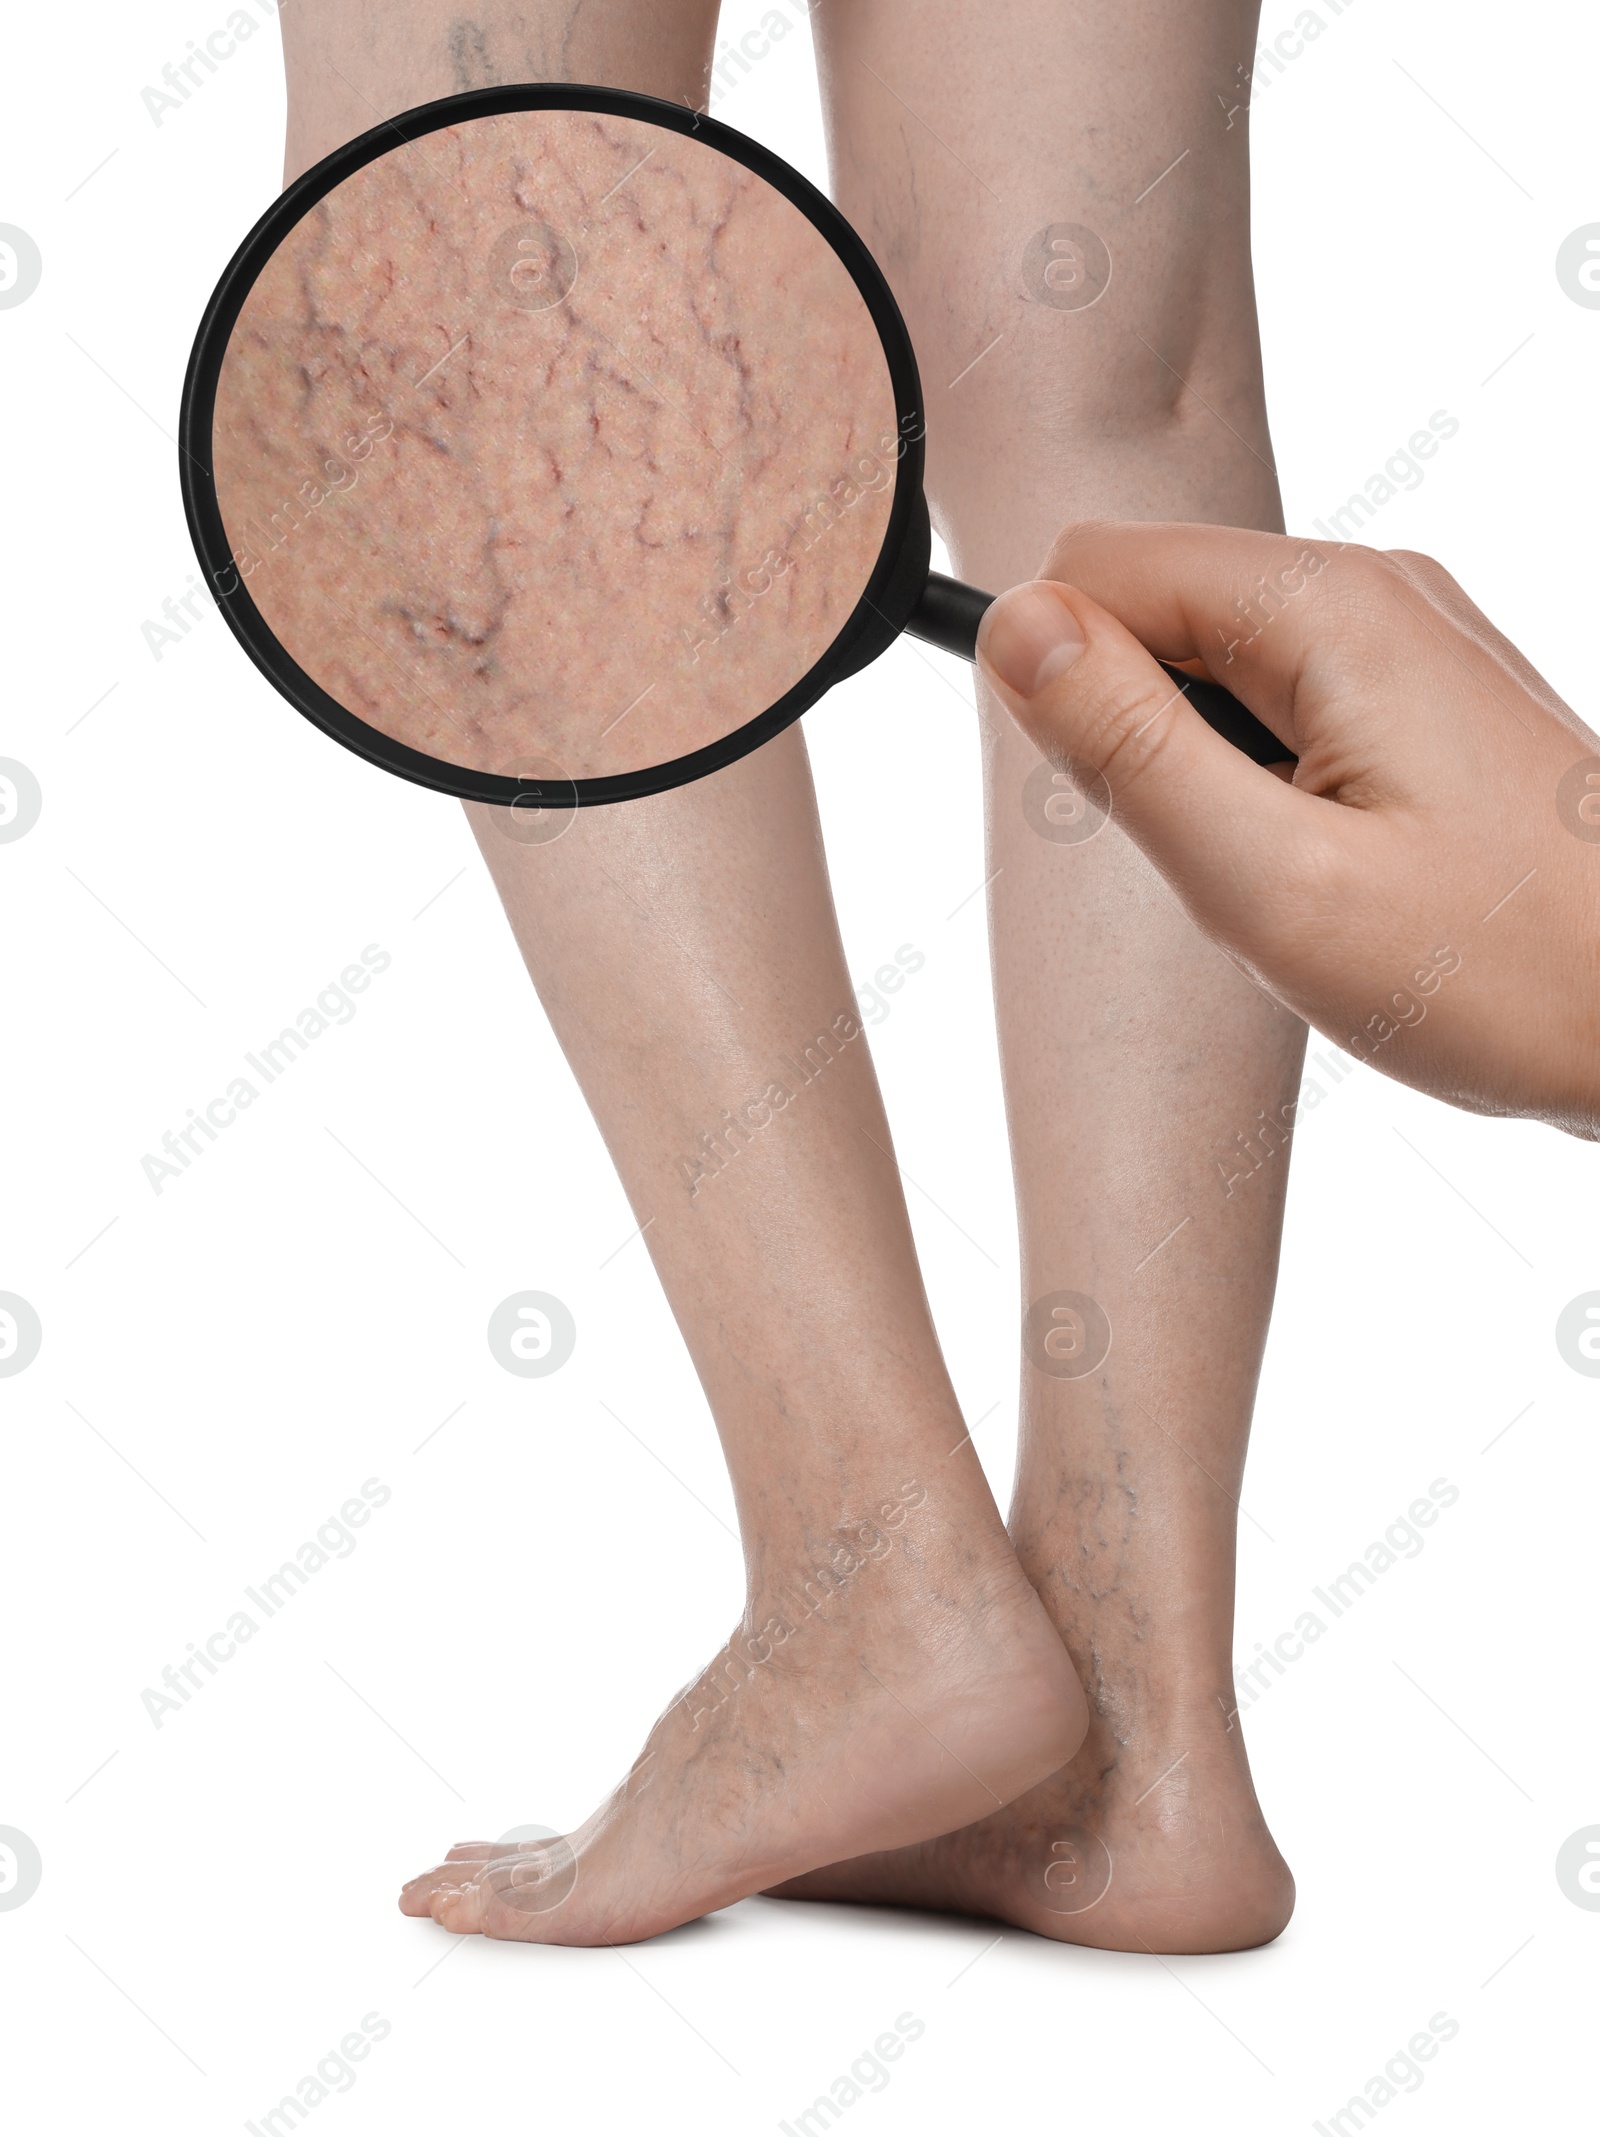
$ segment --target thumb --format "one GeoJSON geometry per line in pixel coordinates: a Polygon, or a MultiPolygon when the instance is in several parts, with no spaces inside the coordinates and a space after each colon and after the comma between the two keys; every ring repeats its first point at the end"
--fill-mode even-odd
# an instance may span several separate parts
{"type": "Polygon", "coordinates": [[[1068,770],[1080,765],[1105,776],[1117,820],[1184,898],[1198,921],[1231,939],[1282,906],[1324,831],[1319,803],[1245,757],[1207,724],[1155,659],[1119,621],[1080,589],[1050,581],[1033,581],[1000,595],[981,619],[976,657],[982,674],[1042,754],[1068,770]]]}

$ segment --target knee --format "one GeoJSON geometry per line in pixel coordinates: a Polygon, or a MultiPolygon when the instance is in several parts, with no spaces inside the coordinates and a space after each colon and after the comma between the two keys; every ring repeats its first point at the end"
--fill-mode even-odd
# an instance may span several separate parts
{"type": "Polygon", "coordinates": [[[1161,348],[1150,333],[1121,337],[1118,347],[1020,334],[1014,355],[960,405],[976,374],[953,394],[930,396],[927,476],[930,503],[946,539],[987,518],[989,502],[1003,492],[1026,517],[1035,546],[1067,517],[1157,517],[1209,519],[1238,524],[1276,525],[1279,508],[1260,366],[1252,331],[1248,344],[1161,348]]]}
{"type": "Polygon", "coordinates": [[[1036,444],[1058,440],[1079,449],[1104,441],[1153,450],[1181,448],[1222,428],[1253,439],[1256,427],[1264,427],[1265,401],[1259,347],[1253,324],[1219,334],[1197,330],[1194,323],[1157,315],[1116,336],[1063,337],[1022,322],[1010,362],[996,365],[962,412],[988,430],[1012,426],[1036,444]]]}

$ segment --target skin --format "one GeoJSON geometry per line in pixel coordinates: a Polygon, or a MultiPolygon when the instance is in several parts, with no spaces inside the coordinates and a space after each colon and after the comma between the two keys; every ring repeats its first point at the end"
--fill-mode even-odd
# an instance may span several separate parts
{"type": "Polygon", "coordinates": [[[1374,1067],[1443,1101],[1483,1113],[1531,1117],[1594,1141],[1600,1130],[1600,741],[1433,558],[1232,533],[1201,540],[1188,528],[1087,526],[1066,530],[1049,559],[1046,581],[1008,592],[986,617],[979,645],[983,670],[1029,735],[1055,760],[1089,766],[1108,783],[1120,821],[1167,878],[1197,923],[1293,1010],[1374,1067]],[[1229,682],[1299,757],[1291,786],[1261,773],[1211,736],[1154,665],[1147,646],[1229,682]],[[1255,629],[1239,630],[1239,598],[1256,600],[1255,629]]]}
{"type": "MultiPolygon", "coordinates": [[[[1041,759],[992,698],[979,697],[985,725],[992,960],[1022,1241],[1022,1306],[1059,1289],[1091,1294],[1115,1332],[1102,1369],[1080,1378],[1053,1378],[1023,1355],[1018,1465],[1008,1525],[1016,1551],[1080,1669],[1093,1716],[1082,1752],[1050,1781],[961,1835],[812,1875],[785,1889],[794,1896],[885,1901],[984,1913],[1065,1941],[1139,1950],[1221,1950],[1265,1942],[1289,1920],[1294,1885],[1256,1800],[1231,1684],[1237,1502],[1278,1257],[1288,1149],[1231,1196],[1219,1160],[1298,1092],[1305,1029],[1201,938],[1170,889],[1114,821],[1082,844],[1040,837],[1021,799],[1041,759]]],[[[1254,49],[1254,9],[1020,1],[998,17],[946,1],[915,9],[825,2],[820,41],[837,201],[884,263],[912,330],[929,404],[929,502],[962,577],[991,588],[1033,577],[1068,515],[1283,526],[1263,400],[1249,253],[1246,121],[1225,91],[1254,49]],[[1089,226],[1113,255],[1111,285],[1083,310],[1053,308],[1020,269],[1036,231],[1060,222],[1089,226]]]]}
{"type": "MultiPolygon", "coordinates": [[[[1255,1801],[1229,1686],[1236,1498],[1277,1259],[1285,1164],[1229,1197],[1216,1162],[1240,1130],[1295,1092],[1305,1030],[1213,948],[1116,822],[1075,845],[1040,835],[1024,796],[1043,760],[987,699],[985,720],[994,974],[1022,1230],[1023,1298],[1090,1293],[1115,1331],[1109,1357],[1076,1379],[1024,1366],[1020,1456],[1008,1538],[967,1438],[931,1326],[864,1036],[807,1078],[777,1069],[851,1010],[802,740],[795,730],[698,788],[575,818],[559,837],[521,841],[500,811],[469,811],[535,984],[606,1136],[709,1397],[731,1469],[745,1543],[749,1599],[717,1704],[698,1678],[662,1717],[634,1774],[562,1854],[536,1850],[520,1887],[474,1842],[408,1885],[401,1905],[460,1931],[582,1942],[645,1935],[755,1889],[969,1909],[1067,1939],[1163,1950],[1231,1949],[1278,1933],[1293,1890],[1255,1801]],[[765,1650],[804,1579],[851,1532],[867,1556],[833,1600],[765,1650]],[[758,1130],[726,1131],[778,1076],[791,1095],[758,1130]],[[908,1482],[927,1495],[891,1535],[885,1509],[908,1482]]],[[[896,286],[928,385],[930,505],[965,577],[996,587],[1033,575],[1066,514],[1279,525],[1252,312],[1244,122],[1217,102],[1254,42],[1249,9],[1161,0],[1122,10],[1031,0],[981,20],[950,1],[861,0],[815,12],[837,196],[896,286]],[[1064,222],[1094,228],[1114,256],[1113,282],[1093,307],[1064,310],[1018,279],[1034,234],[1064,222]]],[[[292,171],[392,110],[489,79],[568,77],[704,102],[712,20],[697,6],[482,9],[468,26],[431,7],[348,4],[286,16],[292,171]]]]}
{"type": "Polygon", "coordinates": [[[350,176],[294,225],[253,285],[227,345],[213,427],[218,494],[236,565],[277,638],[338,703],[409,747],[475,770],[507,773],[538,757],[572,777],[602,776],[674,759],[726,736],[798,683],[844,628],[883,543],[897,469],[895,405],[880,342],[863,300],[831,246],[783,195],[708,145],[624,117],[557,111],[486,116],[397,145],[350,176]]]}
{"type": "MultiPolygon", "coordinates": [[[[729,1461],[746,1549],[748,1603],[729,1645],[669,1703],[630,1775],[571,1842],[576,1879],[541,1881],[560,1903],[534,1907],[449,1863],[408,1885],[401,1905],[464,1932],[572,1943],[620,1942],[654,1933],[837,1855],[950,1828],[1014,1797],[1073,1754],[1087,1718],[1070,1660],[1015,1559],[960,1417],[927,1310],[881,1102],[838,939],[802,741],[793,732],[712,781],[624,809],[581,812],[547,843],[498,811],[474,811],[475,826],[546,1009],[602,1126],[707,1391],[729,1461]],[[703,1137],[782,1078],[793,1095],[702,1185],[693,1158],[703,1137]],[[807,1599],[828,1568],[839,1583],[814,1610],[807,1599]]],[[[419,23],[412,70],[391,74],[399,25],[334,9],[285,21],[295,142],[312,157],[372,121],[374,100],[405,106],[458,87],[439,19],[419,23]],[[338,94],[372,52],[378,72],[367,96],[338,94]]],[[[562,67],[507,44],[508,74],[565,71],[671,95],[700,93],[710,32],[669,67],[652,56],[650,17],[627,9],[608,12],[598,47],[578,38],[562,67]]],[[[501,51],[494,21],[472,50],[501,51]]]]}

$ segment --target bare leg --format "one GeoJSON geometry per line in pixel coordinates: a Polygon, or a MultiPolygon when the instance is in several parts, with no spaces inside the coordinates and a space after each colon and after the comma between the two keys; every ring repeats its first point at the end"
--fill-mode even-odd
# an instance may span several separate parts
{"type": "MultiPolygon", "coordinates": [[[[504,811],[470,812],[526,961],[612,1150],[710,1399],[733,1475],[748,1564],[747,1608],[727,1649],[667,1708],[627,1781],[565,1848],[531,1857],[522,1883],[486,1866],[498,1849],[472,1843],[408,1887],[401,1904],[453,1928],[532,1940],[611,1943],[654,1933],[823,1861],[936,1835],[1010,1799],[1050,1773],[1081,1741],[1085,1707],[1067,1656],[1014,1556],[962,1424],[928,1315],[875,1078],[841,954],[802,739],[794,731],[710,782],[662,799],[580,814],[552,844],[519,843],[504,811]]],[[[312,157],[391,110],[441,94],[483,78],[569,75],[694,99],[705,77],[712,17],[697,3],[672,16],[640,4],[559,15],[525,4],[466,26],[429,7],[377,11],[363,5],[288,16],[293,156],[312,157]]]]}
{"type": "Polygon", "coordinates": [[[718,0],[676,0],[653,8],[637,0],[600,7],[569,0],[482,0],[470,15],[438,0],[334,0],[312,11],[286,10],[282,18],[289,87],[286,179],[386,117],[427,101],[503,82],[548,80],[600,83],[703,106],[713,47],[718,0]]]}
{"type": "MultiPolygon", "coordinates": [[[[996,707],[988,706],[993,959],[1022,1235],[1024,1305],[1061,1290],[1091,1295],[1109,1319],[1113,1345],[1097,1371],[1058,1379],[1026,1357],[1012,1539],[1089,1687],[1094,1720],[1082,1752],[1052,1781],[966,1834],[801,1880],[794,1895],[892,1899],[990,1913],[1075,1942],[1175,1950],[1232,1948],[1275,1936],[1289,1916],[1294,1887],[1257,1808],[1230,1688],[1236,1505],[1276,1266],[1288,1155],[1280,1149],[1250,1178],[1237,1142],[1295,1095],[1305,1033],[1195,933],[1164,886],[1112,824],[1084,843],[1055,843],[1026,782],[1041,762],[996,707]]],[[[996,589],[1033,575],[1059,526],[1074,517],[1163,518],[1281,527],[1263,404],[1250,269],[1245,121],[1225,93],[1252,52],[1255,10],[1247,1],[1018,0],[1002,12],[937,1],[824,0],[821,36],[838,200],[883,261],[912,326],[930,409],[930,486],[935,515],[965,577],[996,589]],[[1034,235],[1062,224],[1088,226],[1110,251],[1112,281],[1093,306],[1069,308],[1097,285],[1094,249],[1069,233],[1053,254],[1034,235]]]]}

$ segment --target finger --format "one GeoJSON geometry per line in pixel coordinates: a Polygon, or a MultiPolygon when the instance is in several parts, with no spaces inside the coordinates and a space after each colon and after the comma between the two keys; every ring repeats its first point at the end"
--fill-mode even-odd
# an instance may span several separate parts
{"type": "Polygon", "coordinates": [[[1359,654],[1351,633],[1366,639],[1372,602],[1368,579],[1376,559],[1370,551],[1250,530],[1174,523],[1080,522],[1062,531],[1040,577],[1077,586],[1114,615],[1160,660],[1199,663],[1211,677],[1236,694],[1284,740],[1295,743],[1291,718],[1297,678],[1308,668],[1336,669],[1359,654]],[[1328,608],[1339,610],[1340,629],[1329,631],[1328,608]]]}
{"type": "Polygon", "coordinates": [[[1077,588],[1035,581],[1001,596],[987,612],[978,636],[978,661],[983,673],[1042,752],[1070,770],[1077,763],[1105,776],[1117,819],[1171,881],[1202,924],[1245,946],[1261,937],[1305,882],[1307,867],[1321,864],[1335,806],[1300,792],[1251,762],[1211,730],[1130,630],[1077,588]]]}

